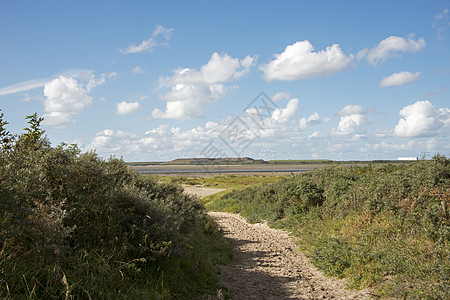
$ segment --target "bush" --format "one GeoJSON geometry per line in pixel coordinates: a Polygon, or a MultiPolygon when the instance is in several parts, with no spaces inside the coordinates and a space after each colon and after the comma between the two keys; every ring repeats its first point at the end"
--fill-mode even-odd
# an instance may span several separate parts
{"type": "MultiPolygon", "coordinates": [[[[381,297],[397,297],[415,299],[446,299],[450,297],[450,246],[450,211],[450,160],[443,155],[436,155],[432,160],[401,164],[388,163],[377,165],[347,167],[338,165],[321,168],[308,173],[292,176],[276,183],[234,191],[214,200],[226,210],[232,205],[236,211],[247,217],[251,221],[267,220],[272,225],[293,230],[300,240],[300,246],[311,258],[312,262],[326,273],[333,276],[347,277],[351,286],[356,288],[373,287],[381,297]]],[[[214,203],[209,203],[210,207],[215,207],[214,203]]]]}
{"type": "Polygon", "coordinates": [[[13,136],[4,129],[6,124],[0,114],[0,298],[93,298],[97,299],[116,298],[121,294],[125,298],[193,297],[215,287],[214,262],[197,253],[210,252],[212,245],[216,248],[211,254],[220,256],[219,252],[228,251],[224,242],[197,199],[184,194],[180,186],[169,183],[160,183],[149,177],[140,176],[126,166],[123,160],[114,158],[105,161],[92,152],[82,154],[76,146],[63,144],[53,149],[39,126],[42,119],[35,114],[29,117],[29,126],[22,135],[13,136]],[[184,285],[178,284],[182,278],[184,285]]]}

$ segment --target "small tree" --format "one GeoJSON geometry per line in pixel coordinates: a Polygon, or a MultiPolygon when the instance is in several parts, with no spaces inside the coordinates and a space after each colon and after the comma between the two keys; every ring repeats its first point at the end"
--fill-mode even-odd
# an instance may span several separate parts
{"type": "Polygon", "coordinates": [[[3,120],[4,114],[2,113],[0,113],[0,143],[1,149],[3,149],[7,150],[11,149],[11,145],[13,138],[13,137],[10,132],[6,130],[5,126],[9,124],[8,122],[3,120]]]}

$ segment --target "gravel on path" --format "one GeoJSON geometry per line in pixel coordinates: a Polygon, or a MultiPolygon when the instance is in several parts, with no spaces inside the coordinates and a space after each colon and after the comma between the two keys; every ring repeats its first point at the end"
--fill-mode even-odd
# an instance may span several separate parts
{"type": "Polygon", "coordinates": [[[235,259],[231,264],[220,266],[221,274],[221,284],[225,286],[233,299],[372,299],[368,290],[347,290],[345,280],[325,277],[323,273],[310,264],[308,259],[301,253],[292,238],[284,231],[272,229],[263,223],[253,224],[247,223],[245,219],[238,215],[220,212],[211,212],[210,214],[218,223],[234,250],[235,259]]]}

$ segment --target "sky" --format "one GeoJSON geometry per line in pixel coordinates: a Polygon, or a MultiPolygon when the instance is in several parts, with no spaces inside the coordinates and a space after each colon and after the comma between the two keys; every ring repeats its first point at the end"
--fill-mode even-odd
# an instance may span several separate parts
{"type": "Polygon", "coordinates": [[[450,155],[450,1],[286,1],[245,1],[223,0],[167,1],[1,0],[0,5],[0,108],[11,132],[20,133],[26,125],[25,117],[36,112],[44,119],[42,126],[52,145],[76,143],[82,151],[94,151],[103,157],[122,157],[126,161],[163,161],[186,157],[248,157],[266,159],[394,160],[400,157],[431,157],[436,154],[450,155]]]}

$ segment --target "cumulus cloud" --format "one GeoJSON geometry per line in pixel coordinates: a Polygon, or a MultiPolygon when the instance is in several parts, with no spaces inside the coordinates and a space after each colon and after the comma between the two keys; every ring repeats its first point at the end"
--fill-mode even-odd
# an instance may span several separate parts
{"type": "Polygon", "coordinates": [[[400,86],[413,82],[418,80],[421,74],[421,72],[412,73],[407,71],[403,71],[401,72],[395,73],[389,76],[385,77],[378,83],[378,87],[400,86]]]}
{"type": "Polygon", "coordinates": [[[129,102],[123,101],[119,103],[117,103],[116,108],[116,114],[121,115],[126,115],[135,113],[141,106],[139,102],[129,102]]]}
{"type": "Polygon", "coordinates": [[[250,108],[245,111],[245,116],[241,118],[243,121],[257,136],[266,138],[271,137],[280,137],[288,133],[292,133],[290,129],[291,125],[295,125],[296,116],[298,108],[299,100],[295,98],[290,99],[285,108],[279,107],[268,107],[256,105],[250,108]]]}
{"type": "Polygon", "coordinates": [[[77,114],[83,111],[85,107],[91,104],[92,98],[89,94],[88,89],[78,82],[75,78],[61,76],[58,78],[53,80],[45,85],[44,90],[44,95],[46,98],[44,102],[44,111],[46,112],[44,115],[44,124],[51,126],[61,126],[69,122],[73,114],[77,114]]]}
{"type": "Polygon", "coordinates": [[[63,127],[72,120],[72,116],[80,113],[91,104],[92,100],[90,93],[94,88],[104,83],[107,78],[114,77],[117,73],[114,72],[110,73],[104,73],[99,78],[95,78],[93,74],[89,72],[89,76],[85,73],[80,73],[79,77],[82,79],[61,75],[57,78],[49,82],[44,85],[44,94],[45,98],[44,103],[44,124],[50,126],[63,127]]]}
{"type": "Polygon", "coordinates": [[[365,132],[365,126],[368,124],[369,120],[370,111],[364,109],[362,105],[347,105],[336,115],[340,116],[340,120],[337,128],[332,128],[330,132],[332,136],[342,137],[346,137],[352,135],[356,135],[358,138],[362,136],[360,134],[365,132]]]}
{"type": "MultiPolygon", "coordinates": [[[[101,154],[109,155],[113,153],[116,155],[125,156],[128,160],[135,155],[149,155],[148,159],[155,159],[157,153],[164,153],[165,159],[173,153],[178,156],[180,151],[184,151],[196,149],[198,152],[207,143],[211,135],[211,130],[201,126],[187,130],[183,130],[179,127],[172,127],[166,124],[162,124],[159,126],[149,130],[140,136],[119,130],[106,129],[99,132],[95,135],[90,144],[83,148],[84,151],[94,150],[101,154]]],[[[199,154],[194,153],[190,155],[199,154]]]]}
{"type": "Polygon", "coordinates": [[[165,112],[158,109],[153,110],[152,115],[153,118],[177,119],[186,119],[198,117],[203,117],[206,106],[216,101],[236,86],[230,86],[228,83],[238,79],[247,74],[256,61],[256,57],[252,57],[248,56],[243,59],[233,58],[226,54],[213,53],[209,61],[198,70],[186,68],[175,70],[172,77],[160,78],[160,85],[163,87],[168,87],[169,91],[162,95],[161,99],[167,102],[165,112]]]}
{"type": "Polygon", "coordinates": [[[353,59],[352,55],[348,56],[344,54],[339,45],[335,44],[317,52],[314,52],[314,46],[307,40],[303,41],[299,41],[286,47],[283,53],[275,54],[275,59],[261,68],[264,73],[264,77],[267,81],[278,80],[285,80],[289,81],[301,79],[306,79],[321,76],[326,76],[342,72],[346,68],[350,65],[353,59]]]}
{"type": "Polygon", "coordinates": [[[383,40],[376,46],[370,49],[365,48],[358,52],[357,57],[359,60],[366,56],[367,61],[374,66],[378,65],[380,63],[384,63],[388,58],[401,56],[400,53],[405,52],[416,52],[420,51],[426,47],[426,43],[423,37],[416,40],[415,41],[413,33],[406,38],[395,36],[391,36],[383,40]]]}
{"type": "MultiPolygon", "coordinates": [[[[162,124],[157,127],[147,130],[144,134],[140,135],[133,134],[118,130],[106,129],[98,132],[89,144],[83,147],[83,151],[94,150],[101,154],[108,156],[112,154],[124,156],[130,159],[136,153],[140,154],[147,153],[154,159],[160,153],[164,153],[165,157],[172,156],[180,156],[180,153],[187,153],[192,156],[206,155],[202,152],[212,141],[221,142],[220,137],[226,139],[230,138],[226,135],[230,130],[238,129],[238,134],[261,138],[273,137],[282,138],[293,134],[289,126],[297,120],[296,116],[299,100],[294,98],[289,101],[285,107],[275,108],[270,115],[264,115],[262,127],[254,122],[252,118],[247,114],[240,116],[239,124],[233,124],[234,116],[227,117],[217,122],[208,121],[204,125],[188,129],[162,124]],[[245,132],[241,130],[245,128],[245,132]]],[[[227,145],[222,144],[222,150],[234,155],[227,145]]],[[[227,140],[231,145],[233,141],[227,140]]],[[[237,148],[236,151],[242,150],[237,148]]]]}
{"type": "Polygon", "coordinates": [[[120,52],[123,54],[132,54],[136,53],[145,52],[145,51],[149,52],[153,51],[155,47],[160,46],[164,46],[168,45],[168,42],[174,29],[172,28],[167,28],[163,26],[159,25],[153,32],[150,38],[143,40],[140,44],[136,45],[135,44],[131,45],[125,49],[121,49],[120,52]]]}
{"type": "Polygon", "coordinates": [[[285,108],[278,108],[280,107],[275,108],[271,115],[270,121],[271,120],[280,123],[286,124],[288,122],[294,117],[296,113],[298,108],[299,100],[296,98],[292,98],[288,103],[285,108]]]}
{"type": "Polygon", "coordinates": [[[423,101],[418,101],[411,105],[403,107],[399,114],[402,117],[394,129],[394,135],[400,137],[422,137],[435,136],[442,130],[447,129],[450,125],[450,108],[437,108],[431,104],[427,99],[423,101]]]}
{"type": "Polygon", "coordinates": [[[318,114],[320,113],[315,112],[307,118],[304,118],[304,117],[299,120],[299,125],[300,129],[305,129],[310,126],[313,125],[320,124],[324,119],[318,114]]]}

